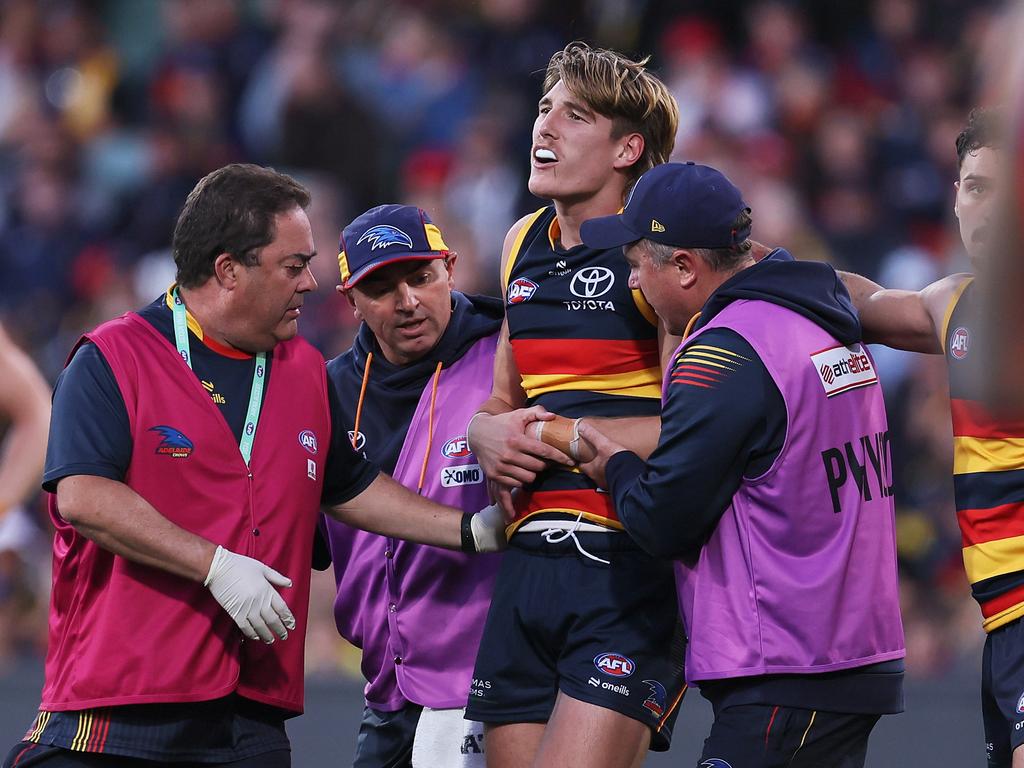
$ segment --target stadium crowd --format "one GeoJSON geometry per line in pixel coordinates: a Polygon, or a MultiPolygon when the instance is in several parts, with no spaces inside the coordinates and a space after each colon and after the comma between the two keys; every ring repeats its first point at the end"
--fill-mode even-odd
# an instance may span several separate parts
{"type": "MultiPolygon", "coordinates": [[[[885,0],[820,3],[777,0],[575,0],[554,4],[531,0],[264,0],[3,0],[0,4],[0,320],[52,382],[81,331],[157,297],[174,278],[168,241],[183,200],[200,176],[227,162],[248,160],[292,173],[314,192],[310,216],[319,253],[313,268],[322,288],[306,304],[300,330],[330,358],[348,347],[357,324],[347,303],[331,289],[338,281],[335,250],[341,225],[370,206],[393,200],[425,208],[459,254],[459,289],[495,293],[502,235],[516,218],[540,205],[524,189],[540,76],[550,54],[574,38],[636,54],[646,54],[678,100],[682,117],[674,159],[692,159],[720,168],[746,192],[761,243],[786,243],[798,258],[825,260],[893,287],[917,288],[965,266],[951,211],[957,169],[954,140],[971,106],[976,68],[999,10],[993,4],[947,0],[885,0]]],[[[959,654],[978,652],[983,636],[962,570],[949,467],[951,435],[943,360],[877,350],[893,434],[902,598],[910,676],[938,675],[959,654]]],[[[49,566],[45,508],[39,500],[0,528],[0,663],[43,651],[49,566]]],[[[330,613],[334,585],[326,575],[314,584],[308,656],[311,672],[357,666],[337,636],[330,613]]]]}

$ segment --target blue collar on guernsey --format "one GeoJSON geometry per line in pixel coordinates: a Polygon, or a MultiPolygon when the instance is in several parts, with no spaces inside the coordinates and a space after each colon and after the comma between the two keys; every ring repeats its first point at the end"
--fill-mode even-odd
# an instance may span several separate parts
{"type": "MultiPolygon", "coordinates": [[[[249,465],[252,449],[260,414],[266,371],[266,352],[261,352],[255,355],[255,364],[246,418],[239,444],[239,449],[247,466],[249,465]]],[[[192,369],[185,305],[179,294],[178,288],[176,285],[172,292],[173,303],[172,308],[175,342],[179,354],[187,365],[192,369]]]]}

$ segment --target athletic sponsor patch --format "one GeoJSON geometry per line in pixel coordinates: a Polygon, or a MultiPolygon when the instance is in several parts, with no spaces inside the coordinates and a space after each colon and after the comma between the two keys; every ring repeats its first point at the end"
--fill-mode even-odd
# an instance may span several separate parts
{"type": "Polygon", "coordinates": [[[453,487],[479,484],[484,481],[484,475],[481,468],[478,464],[469,464],[450,467],[446,467],[441,470],[441,482],[443,487],[453,487]]]}
{"type": "Polygon", "coordinates": [[[812,354],[810,358],[815,367],[827,398],[850,390],[876,384],[878,380],[875,369],[862,344],[858,343],[847,347],[841,345],[812,354]]]}

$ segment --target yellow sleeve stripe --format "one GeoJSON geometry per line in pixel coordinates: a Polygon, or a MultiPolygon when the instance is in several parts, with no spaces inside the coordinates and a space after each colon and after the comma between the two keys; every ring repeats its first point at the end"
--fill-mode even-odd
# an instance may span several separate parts
{"type": "Polygon", "coordinates": [[[523,387],[529,398],[555,391],[587,391],[618,395],[653,398],[661,398],[661,376],[660,367],[652,367],[631,372],[598,376],[559,373],[553,374],[521,374],[523,387]]]}
{"type": "Polygon", "coordinates": [[[734,366],[739,362],[735,359],[722,356],[707,352],[694,351],[687,348],[679,357],[676,361],[680,362],[685,358],[695,361],[718,361],[726,364],[730,366],[734,366]]]}
{"type": "Polygon", "coordinates": [[[1018,571],[1024,561],[1024,535],[1006,538],[977,544],[963,548],[963,557],[966,574],[972,584],[982,580],[1018,571]]]}
{"type": "Polygon", "coordinates": [[[641,315],[653,326],[657,327],[659,321],[655,312],[642,293],[639,289],[632,289],[631,293],[636,306],[641,315]]]}
{"type": "Polygon", "coordinates": [[[683,355],[677,360],[677,364],[690,363],[723,369],[729,371],[733,371],[737,369],[734,365],[717,362],[712,362],[711,360],[693,356],[683,355]]]}
{"type": "Polygon", "coordinates": [[[1024,438],[998,438],[954,437],[954,456],[953,471],[955,475],[979,472],[997,472],[1024,469],[1024,438]]]}
{"type": "Polygon", "coordinates": [[[941,342],[944,348],[948,335],[948,327],[953,312],[963,293],[973,280],[973,277],[968,277],[955,289],[945,312],[942,330],[942,338],[941,342]]]}
{"type": "MultiPolygon", "coordinates": [[[[204,336],[202,329],[190,311],[186,310],[186,316],[187,326],[198,339],[202,340],[204,336]]],[[[165,295],[165,300],[169,309],[173,309],[174,304],[173,291],[177,284],[172,282],[165,295]]]]}
{"type": "Polygon", "coordinates": [[[690,346],[685,350],[688,352],[695,352],[702,351],[726,355],[733,358],[746,361],[751,359],[727,349],[717,347],[703,344],[695,344],[690,346]]]}
{"type": "Polygon", "coordinates": [[[545,212],[546,206],[533,213],[522,226],[516,235],[507,260],[502,277],[502,287],[503,295],[507,294],[507,289],[514,266],[519,254],[526,236],[537,220],[545,212]]]}

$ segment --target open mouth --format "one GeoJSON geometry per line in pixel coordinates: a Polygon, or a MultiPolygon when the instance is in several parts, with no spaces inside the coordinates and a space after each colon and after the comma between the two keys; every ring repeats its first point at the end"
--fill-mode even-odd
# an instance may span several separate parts
{"type": "Polygon", "coordinates": [[[558,158],[553,151],[547,148],[536,148],[533,153],[534,165],[537,166],[547,166],[558,162],[558,158]]]}

